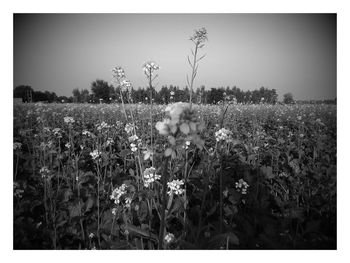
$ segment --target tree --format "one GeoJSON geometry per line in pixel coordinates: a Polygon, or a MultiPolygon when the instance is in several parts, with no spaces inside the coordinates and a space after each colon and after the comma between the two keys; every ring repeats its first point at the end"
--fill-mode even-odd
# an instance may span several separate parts
{"type": "Polygon", "coordinates": [[[14,91],[13,97],[16,98],[22,98],[22,101],[25,102],[31,102],[29,101],[31,97],[34,92],[30,85],[20,85],[15,88],[14,91]]]}
{"type": "Polygon", "coordinates": [[[81,94],[79,89],[78,88],[74,88],[76,89],[73,89],[72,94],[73,94],[74,102],[77,103],[81,102],[81,94]]]}
{"type": "Polygon", "coordinates": [[[294,104],[294,99],[292,93],[287,93],[285,94],[284,95],[283,102],[286,104],[294,104]]]}
{"type": "Polygon", "coordinates": [[[113,86],[109,86],[108,82],[98,79],[97,80],[92,82],[91,85],[91,90],[94,96],[97,100],[103,99],[104,102],[109,102],[110,95],[111,95],[113,90],[114,90],[113,86]]]}
{"type": "Polygon", "coordinates": [[[81,98],[81,102],[84,103],[89,102],[89,91],[86,89],[82,89],[84,90],[81,90],[80,94],[81,98]]]}

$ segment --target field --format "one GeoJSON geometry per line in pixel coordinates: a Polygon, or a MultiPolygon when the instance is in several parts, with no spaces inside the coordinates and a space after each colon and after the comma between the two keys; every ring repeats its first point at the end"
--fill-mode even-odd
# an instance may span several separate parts
{"type": "Polygon", "coordinates": [[[125,108],[120,104],[14,104],[14,167],[13,171],[14,185],[14,249],[336,249],[336,105],[245,105],[241,104],[193,105],[178,103],[170,105],[126,104],[125,108]]]}

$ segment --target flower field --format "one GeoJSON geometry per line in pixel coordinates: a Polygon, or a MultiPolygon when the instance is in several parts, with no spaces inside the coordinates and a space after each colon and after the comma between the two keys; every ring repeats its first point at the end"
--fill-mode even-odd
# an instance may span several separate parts
{"type": "Polygon", "coordinates": [[[336,105],[270,105],[266,104],[250,105],[224,102],[218,105],[200,105],[185,103],[175,103],[168,105],[134,104],[14,104],[13,186],[14,249],[336,249],[336,105]]]}

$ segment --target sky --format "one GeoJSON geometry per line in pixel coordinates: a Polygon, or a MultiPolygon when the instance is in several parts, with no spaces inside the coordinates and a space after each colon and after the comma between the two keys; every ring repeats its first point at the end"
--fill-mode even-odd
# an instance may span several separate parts
{"type": "Polygon", "coordinates": [[[336,55],[336,14],[223,14],[218,14],[14,14],[14,87],[21,85],[29,85],[35,90],[54,92],[58,95],[71,96],[74,88],[90,90],[92,82],[98,78],[112,83],[111,68],[118,66],[123,67],[127,77],[135,88],[147,86],[147,81],[142,69],[143,63],[150,60],[160,65],[159,76],[155,82],[157,90],[164,85],[175,85],[181,88],[186,87],[186,74],[190,75],[191,71],[186,55],[190,55],[193,44],[189,39],[196,29],[205,27],[208,33],[208,41],[199,53],[207,55],[200,63],[194,84],[195,88],[205,84],[205,88],[235,86],[245,91],[258,89],[262,86],[277,90],[280,100],[287,91],[292,93],[295,99],[332,99],[336,97],[337,64],[336,55]]]}

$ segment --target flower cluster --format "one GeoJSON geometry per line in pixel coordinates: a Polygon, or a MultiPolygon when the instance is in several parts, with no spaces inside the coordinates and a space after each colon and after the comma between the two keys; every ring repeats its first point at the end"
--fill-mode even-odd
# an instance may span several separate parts
{"type": "Polygon", "coordinates": [[[160,122],[156,122],[156,128],[161,135],[166,135],[175,134],[179,129],[183,134],[187,135],[191,132],[202,131],[204,128],[203,124],[195,120],[194,111],[190,109],[190,105],[188,103],[178,102],[167,106],[165,110],[168,114],[171,119],[167,118],[160,122]]]}
{"type": "Polygon", "coordinates": [[[107,147],[114,144],[114,140],[112,138],[108,138],[106,142],[105,143],[106,148],[107,147]]]}
{"type": "Polygon", "coordinates": [[[155,180],[159,180],[161,177],[161,175],[157,175],[156,173],[156,169],[153,167],[149,167],[151,168],[146,168],[144,172],[144,186],[148,188],[152,182],[153,183],[155,180]]]}
{"type": "Polygon", "coordinates": [[[62,132],[60,128],[54,128],[52,131],[55,137],[56,136],[58,138],[62,138],[62,132]]]}
{"type": "Polygon", "coordinates": [[[113,190],[112,194],[110,195],[110,199],[114,200],[115,204],[119,204],[120,203],[120,199],[122,195],[126,194],[127,192],[126,190],[127,186],[126,184],[122,184],[119,188],[118,186],[117,188],[113,190]]]}
{"type": "Polygon", "coordinates": [[[207,36],[207,32],[205,28],[204,27],[198,30],[195,30],[195,32],[193,36],[191,36],[190,40],[191,40],[197,45],[201,44],[202,43],[203,43],[208,40],[207,36]]]}
{"type": "Polygon", "coordinates": [[[64,122],[67,124],[73,124],[75,122],[74,118],[66,116],[65,118],[64,116],[64,122]]]}
{"type": "Polygon", "coordinates": [[[120,84],[121,84],[122,88],[124,88],[128,90],[131,89],[132,86],[130,81],[125,79],[126,80],[122,80],[120,84]]]}
{"type": "Polygon", "coordinates": [[[130,206],[132,202],[132,198],[128,197],[126,197],[125,200],[125,207],[130,208],[130,206]]]}
{"type": "Polygon", "coordinates": [[[128,138],[129,142],[133,142],[139,139],[137,135],[133,135],[128,138]]]}
{"type": "Polygon", "coordinates": [[[171,233],[167,233],[164,238],[164,241],[168,244],[174,241],[175,240],[175,236],[171,233]]]}
{"type": "Polygon", "coordinates": [[[221,129],[216,132],[215,133],[216,140],[217,142],[222,141],[231,142],[232,140],[232,133],[231,131],[224,128],[221,129]]]}
{"type": "Polygon", "coordinates": [[[138,148],[136,147],[140,147],[142,145],[141,138],[140,140],[136,134],[131,136],[128,139],[130,143],[130,147],[132,152],[136,152],[138,148]]]}
{"type": "Polygon", "coordinates": [[[50,170],[45,166],[44,166],[40,169],[39,173],[41,174],[42,178],[46,178],[50,173],[50,170]]]}
{"type": "Polygon", "coordinates": [[[130,148],[132,152],[136,152],[137,150],[138,149],[136,144],[135,143],[131,143],[130,146],[130,148]]]}
{"type": "Polygon", "coordinates": [[[100,125],[97,126],[97,130],[100,131],[104,129],[109,129],[111,126],[107,124],[107,123],[103,121],[100,125]]]}
{"type": "Polygon", "coordinates": [[[123,68],[121,67],[116,67],[112,69],[112,73],[113,77],[118,79],[123,78],[125,77],[125,73],[123,68]]]}
{"type": "Polygon", "coordinates": [[[100,151],[96,150],[92,151],[94,152],[90,152],[90,156],[91,156],[93,160],[95,160],[100,157],[101,153],[100,151]]]}
{"type": "Polygon", "coordinates": [[[83,135],[93,138],[95,137],[95,135],[89,131],[85,130],[82,132],[82,136],[83,135]]]}
{"type": "Polygon", "coordinates": [[[247,182],[246,182],[242,179],[239,180],[239,181],[235,183],[235,184],[237,191],[238,191],[245,195],[247,192],[247,190],[249,186],[247,182]]]}
{"type": "Polygon", "coordinates": [[[289,174],[285,172],[283,172],[279,174],[279,177],[287,177],[285,178],[289,177],[289,174]]]}
{"type": "Polygon", "coordinates": [[[23,189],[20,189],[20,185],[16,182],[13,183],[14,193],[14,197],[18,198],[22,198],[22,193],[23,195],[24,191],[23,189]]]}
{"type": "Polygon", "coordinates": [[[129,123],[128,122],[125,126],[125,130],[129,135],[133,133],[134,129],[135,128],[136,128],[133,124],[129,123]]]}
{"type": "Polygon", "coordinates": [[[155,70],[159,70],[160,67],[154,62],[153,61],[149,61],[143,64],[143,70],[146,76],[149,77],[150,77],[155,70]]]}
{"type": "Polygon", "coordinates": [[[20,150],[22,146],[23,145],[19,142],[14,142],[13,146],[13,150],[16,150],[14,151],[19,150],[20,150]]]}
{"type": "Polygon", "coordinates": [[[169,189],[170,188],[169,192],[168,190],[168,195],[174,194],[179,195],[183,194],[185,190],[182,187],[184,184],[183,180],[174,180],[172,181],[167,183],[169,189]]]}

